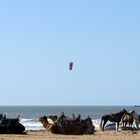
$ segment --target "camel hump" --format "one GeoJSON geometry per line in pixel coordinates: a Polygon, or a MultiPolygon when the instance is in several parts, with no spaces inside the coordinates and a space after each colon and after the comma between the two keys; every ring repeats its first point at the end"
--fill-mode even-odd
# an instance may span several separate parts
{"type": "Polygon", "coordinates": [[[56,115],[49,115],[48,118],[52,120],[54,122],[58,120],[58,116],[56,115]]]}

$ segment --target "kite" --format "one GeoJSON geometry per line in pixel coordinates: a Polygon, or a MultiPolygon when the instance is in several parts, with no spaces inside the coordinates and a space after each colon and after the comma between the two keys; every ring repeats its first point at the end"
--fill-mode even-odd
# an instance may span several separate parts
{"type": "Polygon", "coordinates": [[[73,62],[70,62],[69,65],[69,70],[72,70],[73,66],[73,62]]]}

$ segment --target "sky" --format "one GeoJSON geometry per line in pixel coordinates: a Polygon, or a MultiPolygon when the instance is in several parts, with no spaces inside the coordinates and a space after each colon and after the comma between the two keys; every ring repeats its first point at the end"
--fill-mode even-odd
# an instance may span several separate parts
{"type": "Polygon", "coordinates": [[[5,0],[0,2],[0,105],[45,105],[43,106],[52,105],[100,105],[140,105],[140,22],[140,7],[139,9],[140,1],[138,0],[66,0],[5,0]],[[69,70],[69,62],[73,62],[73,70],[69,70]]]}

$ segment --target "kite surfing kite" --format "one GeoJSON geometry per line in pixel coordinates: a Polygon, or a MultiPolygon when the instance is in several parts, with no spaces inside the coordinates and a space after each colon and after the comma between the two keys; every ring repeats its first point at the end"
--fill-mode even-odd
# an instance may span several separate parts
{"type": "Polygon", "coordinates": [[[72,70],[73,66],[73,62],[70,62],[69,65],[69,70],[72,70]]]}

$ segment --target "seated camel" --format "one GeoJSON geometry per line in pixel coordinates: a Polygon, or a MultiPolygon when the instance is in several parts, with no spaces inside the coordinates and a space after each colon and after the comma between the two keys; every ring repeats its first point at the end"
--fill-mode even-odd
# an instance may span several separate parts
{"type": "Polygon", "coordinates": [[[1,117],[0,130],[0,134],[26,134],[24,133],[25,127],[20,123],[19,116],[16,118],[8,118],[5,116],[4,115],[2,119],[1,117]]]}
{"type": "Polygon", "coordinates": [[[52,124],[49,123],[46,116],[44,118],[44,116],[39,119],[42,124],[43,122],[43,126],[48,129],[49,126],[50,131],[55,134],[67,134],[67,135],[69,134],[74,135],[89,134],[93,134],[95,129],[95,128],[92,123],[92,121],[90,117],[88,117],[85,119],[81,119],[81,117],[79,114],[78,117],[71,117],[73,118],[65,116],[63,112],[60,117],[52,124]]]}

